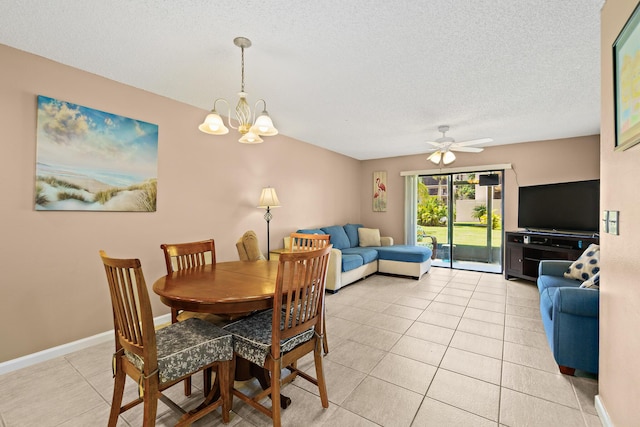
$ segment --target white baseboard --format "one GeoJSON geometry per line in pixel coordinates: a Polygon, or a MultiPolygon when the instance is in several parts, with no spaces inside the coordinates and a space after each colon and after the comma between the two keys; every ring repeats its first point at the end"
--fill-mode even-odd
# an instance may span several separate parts
{"type": "MultiPolygon", "coordinates": [[[[114,340],[114,331],[110,330],[96,335],[58,346],[0,363],[0,375],[20,369],[58,357],[102,343],[114,340]]],[[[154,318],[154,324],[159,325],[164,323],[171,322],[171,313],[154,318]]]]}
{"type": "Polygon", "coordinates": [[[614,427],[614,426],[609,416],[599,395],[595,395],[595,408],[597,412],[603,427],[614,427]]]}

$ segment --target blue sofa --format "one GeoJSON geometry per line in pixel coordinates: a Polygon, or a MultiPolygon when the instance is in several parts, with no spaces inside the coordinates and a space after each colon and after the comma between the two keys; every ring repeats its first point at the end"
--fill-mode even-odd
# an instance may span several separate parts
{"type": "Polygon", "coordinates": [[[554,357],[559,366],[560,370],[563,374],[573,375],[576,369],[592,373],[598,373],[599,344],[599,289],[580,288],[582,281],[564,278],[564,273],[573,261],[555,260],[542,260],[539,265],[539,276],[537,280],[537,284],[540,294],[540,309],[545,332],[554,357]]]}
{"type": "MultiPolygon", "coordinates": [[[[326,289],[332,293],[347,285],[377,272],[415,277],[418,279],[430,269],[432,251],[429,247],[402,245],[394,245],[391,237],[380,236],[380,246],[360,246],[358,228],[364,228],[362,224],[347,224],[343,226],[338,225],[311,229],[300,229],[295,232],[309,234],[330,234],[333,247],[330,258],[327,278],[326,289]]],[[[286,250],[290,247],[289,237],[283,239],[286,250]]]]}

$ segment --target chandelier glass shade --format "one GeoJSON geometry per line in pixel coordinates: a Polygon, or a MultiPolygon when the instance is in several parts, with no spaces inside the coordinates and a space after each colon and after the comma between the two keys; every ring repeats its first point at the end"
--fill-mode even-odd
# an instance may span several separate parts
{"type": "Polygon", "coordinates": [[[259,136],[273,136],[278,134],[278,130],[274,126],[272,121],[266,109],[266,100],[260,99],[256,102],[253,115],[247,99],[247,94],[244,90],[245,85],[244,78],[244,50],[251,46],[251,41],[243,37],[238,37],[234,39],[234,44],[241,48],[242,55],[241,67],[242,71],[241,80],[241,90],[238,94],[239,98],[235,108],[235,114],[238,124],[237,128],[232,125],[230,121],[231,112],[229,102],[223,98],[217,98],[214,102],[214,107],[199,126],[199,130],[205,133],[215,135],[223,135],[228,134],[229,130],[216,108],[218,101],[221,101],[227,105],[228,115],[228,126],[239,131],[242,136],[238,141],[242,143],[254,144],[264,142],[259,136]],[[256,117],[255,112],[257,110],[259,103],[263,104],[262,112],[256,117]]]}

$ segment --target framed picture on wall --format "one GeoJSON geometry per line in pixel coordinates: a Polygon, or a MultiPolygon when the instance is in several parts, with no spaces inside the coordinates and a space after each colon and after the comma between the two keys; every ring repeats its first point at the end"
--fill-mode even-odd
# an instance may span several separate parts
{"type": "Polygon", "coordinates": [[[127,211],[156,212],[158,137],[158,126],[153,124],[40,95],[37,99],[37,149],[35,191],[35,211],[127,211]]]}
{"type": "Polygon", "coordinates": [[[386,212],[387,208],[387,191],[386,187],[387,183],[387,175],[386,171],[373,172],[373,212],[386,212]]]}
{"type": "Polygon", "coordinates": [[[640,142],[640,17],[640,13],[638,5],[613,44],[615,111],[615,150],[625,150],[640,142]]]}

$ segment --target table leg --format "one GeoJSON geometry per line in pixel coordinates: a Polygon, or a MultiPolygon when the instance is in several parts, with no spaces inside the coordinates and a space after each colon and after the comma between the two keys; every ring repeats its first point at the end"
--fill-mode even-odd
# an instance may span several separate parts
{"type": "MultiPolygon", "coordinates": [[[[235,380],[242,381],[255,377],[259,382],[263,390],[265,390],[270,387],[271,382],[270,381],[269,371],[240,357],[237,357],[236,362],[236,375],[235,380]]],[[[280,395],[281,408],[286,409],[291,404],[291,400],[288,396],[280,395]]]]}

